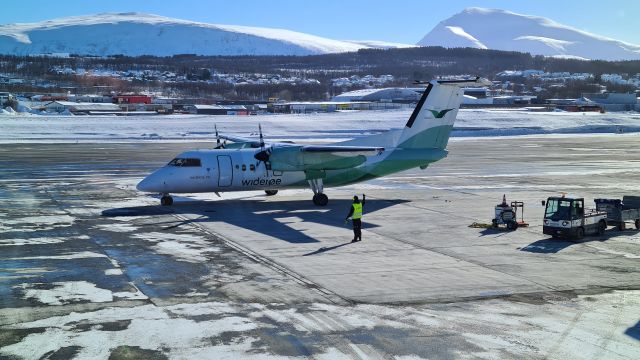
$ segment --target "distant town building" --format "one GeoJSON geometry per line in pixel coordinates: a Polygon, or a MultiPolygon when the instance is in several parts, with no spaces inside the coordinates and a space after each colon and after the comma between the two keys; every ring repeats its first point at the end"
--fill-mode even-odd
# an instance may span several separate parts
{"type": "Polygon", "coordinates": [[[638,109],[638,101],[635,93],[584,93],[583,97],[589,99],[599,105],[606,111],[632,111],[638,109]]]}
{"type": "Polygon", "coordinates": [[[150,96],[144,95],[117,95],[113,97],[113,103],[120,104],[149,104],[152,102],[152,98],[150,96]]]}
{"type": "Polygon", "coordinates": [[[113,97],[109,95],[69,95],[68,98],[69,101],[78,102],[101,103],[113,103],[113,97]]]}
{"type": "Polygon", "coordinates": [[[5,102],[13,99],[13,95],[11,93],[7,92],[0,92],[0,105],[1,105],[5,102]]]}
{"type": "Polygon", "coordinates": [[[546,103],[554,105],[556,109],[572,112],[602,112],[602,107],[595,102],[585,97],[582,97],[578,99],[548,99],[546,103]]]}
{"type": "Polygon", "coordinates": [[[374,102],[400,102],[409,103],[418,101],[424,91],[424,87],[420,88],[393,88],[371,89],[364,89],[349,91],[333,97],[330,101],[337,102],[365,101],[374,102]]]}
{"type": "Polygon", "coordinates": [[[185,105],[184,110],[192,114],[220,115],[249,115],[249,111],[245,106],[241,105],[204,105],[197,104],[193,105],[185,105]]]}
{"type": "Polygon", "coordinates": [[[54,101],[44,105],[44,109],[48,112],[62,113],[67,111],[74,114],[92,115],[99,114],[109,114],[122,112],[121,108],[118,105],[109,103],[95,103],[60,101],[54,101]]]}
{"type": "Polygon", "coordinates": [[[343,102],[330,101],[326,102],[281,102],[270,104],[271,111],[277,113],[305,113],[326,112],[330,112],[352,110],[379,110],[405,108],[412,108],[414,104],[404,103],[378,102],[356,101],[347,101],[343,102]]]}

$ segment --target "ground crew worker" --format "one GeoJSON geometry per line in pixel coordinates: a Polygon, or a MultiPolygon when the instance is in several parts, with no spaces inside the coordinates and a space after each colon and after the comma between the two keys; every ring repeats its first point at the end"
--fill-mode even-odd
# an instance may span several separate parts
{"type": "Polygon", "coordinates": [[[354,236],[353,242],[362,241],[362,235],[361,231],[362,223],[361,221],[363,212],[363,207],[365,203],[365,196],[363,193],[362,197],[362,201],[361,203],[357,195],[353,197],[353,202],[351,206],[350,211],[345,221],[351,219],[352,221],[354,236]]]}

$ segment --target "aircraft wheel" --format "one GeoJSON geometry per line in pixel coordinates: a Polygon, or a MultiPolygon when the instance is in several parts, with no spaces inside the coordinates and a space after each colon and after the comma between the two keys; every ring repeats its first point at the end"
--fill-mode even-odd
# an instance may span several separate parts
{"type": "Polygon", "coordinates": [[[162,196],[161,201],[161,205],[164,206],[171,206],[173,203],[173,199],[171,196],[165,195],[166,196],[162,196]]]}
{"type": "Polygon", "coordinates": [[[313,195],[313,203],[318,206],[326,206],[328,203],[328,198],[325,194],[321,193],[320,193],[313,195]]]}
{"type": "Polygon", "coordinates": [[[278,190],[265,190],[266,195],[269,196],[273,196],[277,194],[278,192],[278,190]]]}

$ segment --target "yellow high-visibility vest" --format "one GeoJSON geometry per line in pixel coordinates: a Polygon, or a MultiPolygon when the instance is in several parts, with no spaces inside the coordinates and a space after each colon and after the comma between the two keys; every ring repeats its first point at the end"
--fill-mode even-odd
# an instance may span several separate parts
{"type": "Polygon", "coordinates": [[[352,205],[354,210],[352,215],[352,219],[358,219],[362,218],[362,203],[353,203],[352,205]]]}

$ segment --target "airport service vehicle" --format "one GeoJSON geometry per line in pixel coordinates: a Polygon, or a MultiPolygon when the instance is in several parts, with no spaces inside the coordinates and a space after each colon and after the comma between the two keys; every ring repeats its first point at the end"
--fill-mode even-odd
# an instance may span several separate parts
{"type": "Polygon", "coordinates": [[[314,193],[313,203],[321,207],[328,203],[328,198],[324,193],[324,186],[339,186],[356,183],[417,167],[424,169],[430,164],[447,156],[446,146],[463,96],[462,86],[487,86],[491,84],[488,80],[476,78],[464,80],[435,80],[425,83],[426,87],[414,110],[403,128],[328,145],[306,145],[291,143],[266,143],[259,126],[260,139],[219,135],[216,128],[217,146],[213,149],[188,151],[177,156],[166,165],[144,178],[137,186],[139,191],[162,194],[161,205],[173,204],[172,193],[222,192],[256,190],[262,190],[272,196],[280,189],[310,187],[314,193]]]}
{"type": "Polygon", "coordinates": [[[621,231],[625,230],[625,222],[629,221],[634,222],[636,229],[640,229],[640,197],[634,196],[623,196],[623,200],[617,199],[595,199],[596,209],[599,211],[603,211],[607,213],[606,224],[612,226],[616,226],[621,231]]]}
{"type": "Polygon", "coordinates": [[[492,219],[492,227],[497,228],[503,225],[509,230],[515,230],[520,226],[524,227],[529,225],[523,220],[524,212],[524,203],[520,201],[512,201],[509,205],[506,200],[506,195],[503,195],[502,203],[495,205],[494,219],[492,219]],[[520,221],[517,220],[518,209],[520,212],[520,221]]]}
{"type": "Polygon", "coordinates": [[[595,209],[584,209],[584,198],[567,197],[563,195],[559,197],[549,197],[546,201],[545,213],[543,223],[543,233],[551,236],[554,238],[561,237],[567,237],[580,239],[587,235],[597,234],[602,235],[606,229],[607,225],[606,220],[608,214],[604,211],[599,211],[595,209]]]}

